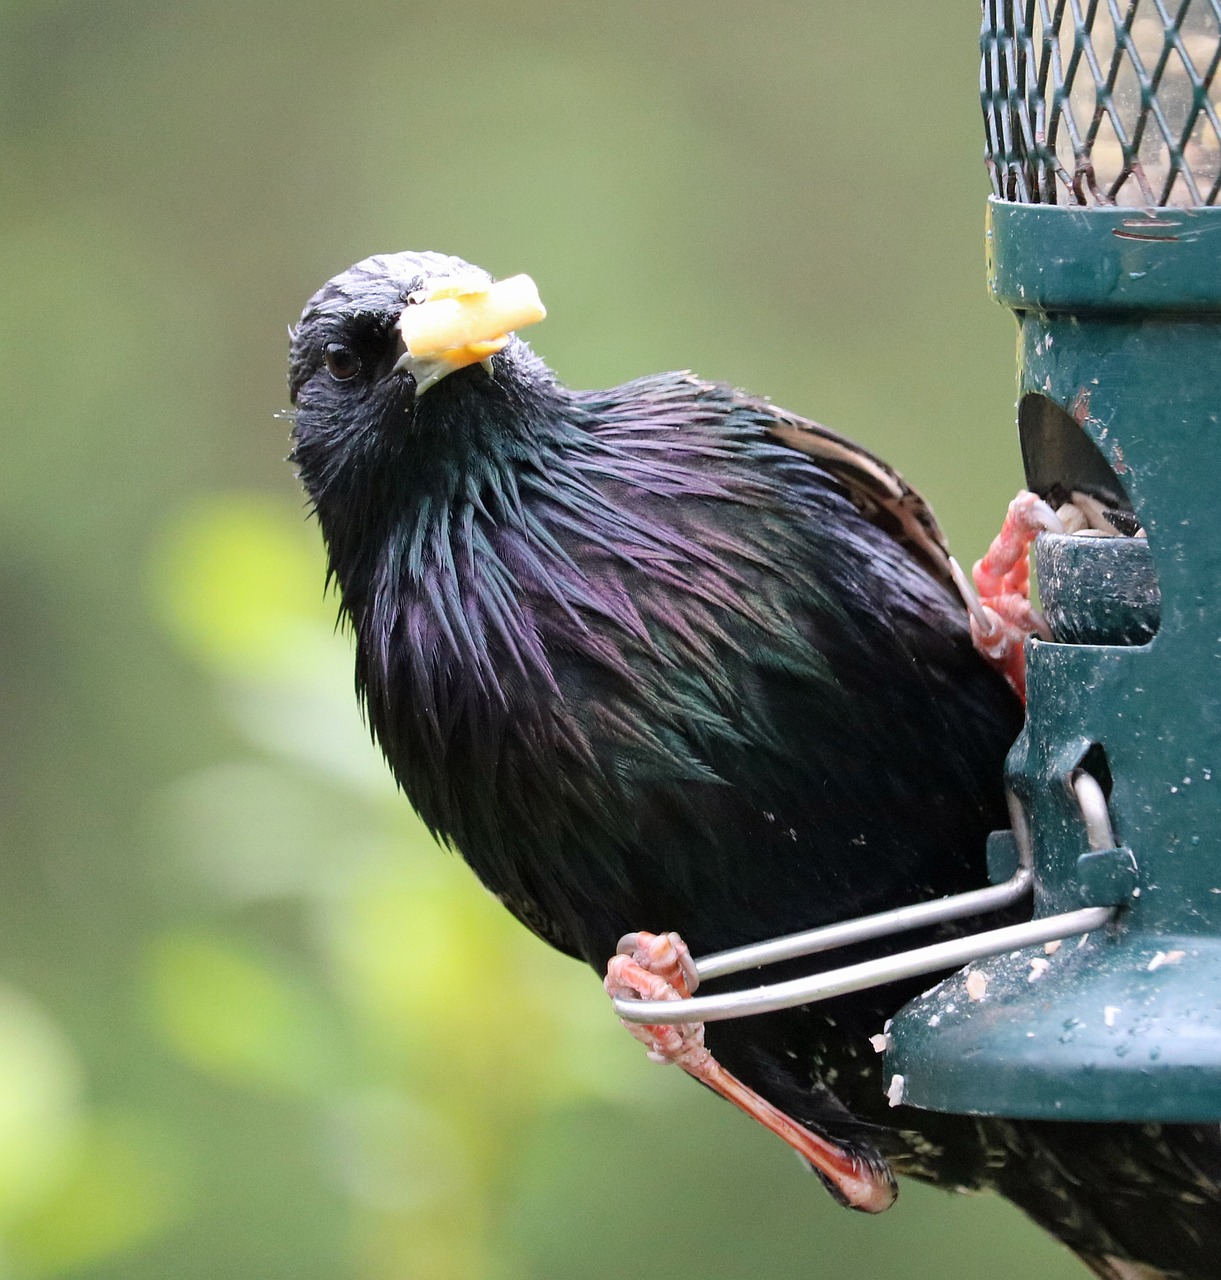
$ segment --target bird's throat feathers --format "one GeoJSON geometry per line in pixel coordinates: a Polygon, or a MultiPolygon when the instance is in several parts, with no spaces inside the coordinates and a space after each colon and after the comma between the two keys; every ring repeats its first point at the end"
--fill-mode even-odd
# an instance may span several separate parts
{"type": "Polygon", "coordinates": [[[545,410],[555,403],[545,386],[537,386],[524,409],[510,389],[493,385],[479,370],[452,390],[444,384],[419,401],[400,438],[367,463],[354,465],[334,491],[318,495],[315,506],[327,541],[330,574],[339,587],[342,611],[352,624],[357,642],[357,684],[374,730],[403,783],[401,758],[411,740],[427,747],[431,767],[443,766],[446,750],[461,725],[465,705],[485,726],[489,715],[508,713],[514,680],[549,681],[547,659],[520,592],[520,569],[532,562],[542,582],[548,538],[522,494],[522,476],[552,472],[559,464],[545,410]]]}

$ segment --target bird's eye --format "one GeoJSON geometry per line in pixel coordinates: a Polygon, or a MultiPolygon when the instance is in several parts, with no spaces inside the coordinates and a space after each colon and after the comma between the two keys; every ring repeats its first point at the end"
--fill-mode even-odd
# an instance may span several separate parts
{"type": "Polygon", "coordinates": [[[333,342],[327,344],[324,351],[325,364],[330,375],[338,382],[349,381],[359,373],[361,365],[360,357],[352,348],[342,343],[333,342]]]}

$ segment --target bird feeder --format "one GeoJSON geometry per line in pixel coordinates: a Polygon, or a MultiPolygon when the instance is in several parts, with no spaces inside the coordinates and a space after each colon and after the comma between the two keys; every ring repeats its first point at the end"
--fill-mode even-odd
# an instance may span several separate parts
{"type": "Polygon", "coordinates": [[[1018,321],[1018,425],[1028,486],[1053,502],[1075,492],[1105,511],[1112,536],[1041,536],[1035,551],[1038,579],[1053,642],[1027,642],[1027,723],[1006,764],[1017,813],[1014,857],[1032,867],[1036,920],[1080,908],[1107,908],[1106,922],[1080,935],[976,963],[909,1005],[894,1020],[887,1070],[902,1077],[904,1101],[935,1110],[1077,1120],[1215,1121],[1221,1118],[1221,530],[1211,466],[1221,426],[1221,130],[1212,94],[1221,57],[1221,4],[1214,0],[1130,0],[1086,7],[1044,0],[989,0],[984,9],[982,91],[994,195],[988,211],[988,276],[994,298],[1014,310],[1018,321]]]}
{"type": "Polygon", "coordinates": [[[1221,62],[1221,0],[1116,0],[1086,6],[1067,0],[986,0],[982,40],[987,153],[995,193],[988,210],[988,276],[993,293],[1018,319],[1018,427],[1028,486],[1056,506],[1066,498],[1098,513],[1090,532],[1040,537],[1035,552],[1042,603],[1053,639],[1027,641],[1028,720],[1006,763],[1013,827],[989,840],[991,887],[697,959],[705,979],[1011,907],[1033,894],[1033,918],[795,980],[683,1001],[615,1001],[621,1018],[648,1023],[707,1021],[764,1012],[968,965],[896,1014],[885,1051],[891,1100],[937,1110],[1034,1118],[1184,1122],[1221,1120],[1221,534],[1211,468],[1221,426],[1221,124],[1212,95],[1221,62]]]}

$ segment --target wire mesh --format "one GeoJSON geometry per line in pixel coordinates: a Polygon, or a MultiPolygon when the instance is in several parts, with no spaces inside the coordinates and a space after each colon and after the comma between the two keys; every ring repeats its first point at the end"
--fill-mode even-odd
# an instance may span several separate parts
{"type": "Polygon", "coordinates": [[[1221,192],[1221,122],[1218,115],[1218,68],[1221,63],[1221,0],[984,0],[981,87],[986,133],[986,156],[994,191],[1003,200],[1027,203],[1145,207],[1213,205],[1221,192]]]}

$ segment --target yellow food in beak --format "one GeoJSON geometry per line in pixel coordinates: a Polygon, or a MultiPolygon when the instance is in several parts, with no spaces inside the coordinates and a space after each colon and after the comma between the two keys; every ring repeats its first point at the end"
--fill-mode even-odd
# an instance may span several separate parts
{"type": "Polygon", "coordinates": [[[492,283],[478,277],[450,277],[432,282],[427,288],[412,294],[397,323],[406,351],[396,366],[416,374],[417,396],[449,373],[487,359],[506,345],[512,331],[546,318],[535,284],[527,275],[520,275],[492,283]]]}

